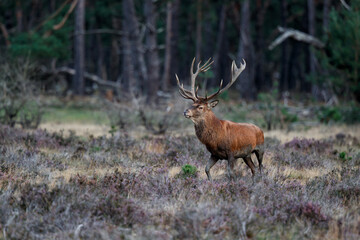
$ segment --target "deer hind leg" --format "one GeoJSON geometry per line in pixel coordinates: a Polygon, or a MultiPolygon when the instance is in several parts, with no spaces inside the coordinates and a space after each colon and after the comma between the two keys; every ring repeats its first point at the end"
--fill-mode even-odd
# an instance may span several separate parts
{"type": "Polygon", "coordinates": [[[205,169],[206,175],[207,173],[208,180],[212,180],[211,174],[210,173],[210,169],[215,165],[218,160],[216,157],[212,156],[211,156],[208,161],[206,166],[205,169]]]}
{"type": "Polygon", "coordinates": [[[255,175],[255,166],[251,158],[251,155],[249,155],[243,158],[243,159],[246,164],[250,169],[254,178],[255,175]]]}
{"type": "Polygon", "coordinates": [[[263,150],[259,149],[252,151],[256,154],[257,160],[258,158],[259,168],[260,174],[262,174],[262,170],[263,166],[262,163],[264,152],[263,150]]]}

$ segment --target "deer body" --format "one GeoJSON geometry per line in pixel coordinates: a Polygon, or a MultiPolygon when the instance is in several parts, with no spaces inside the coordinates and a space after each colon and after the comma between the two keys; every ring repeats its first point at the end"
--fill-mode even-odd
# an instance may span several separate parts
{"type": "Polygon", "coordinates": [[[255,153],[258,159],[260,173],[262,168],[262,162],[264,151],[263,147],[264,139],[263,131],[258,127],[252,124],[244,123],[235,123],[230,121],[218,119],[211,109],[218,104],[218,100],[210,102],[210,100],[231,86],[231,85],[245,68],[246,64],[242,64],[238,69],[233,61],[232,68],[232,80],[223,90],[221,81],[219,90],[210,96],[205,98],[197,96],[197,88],[195,92],[195,79],[198,73],[207,71],[211,63],[207,62],[201,67],[199,62],[196,73],[192,73],[194,58],[190,73],[192,78],[191,91],[184,89],[176,75],[181,96],[194,101],[191,107],[184,111],[184,116],[192,120],[194,124],[196,134],[198,138],[206,147],[211,154],[205,169],[208,179],[211,180],[210,168],[219,160],[228,160],[228,174],[231,179],[233,176],[233,169],[237,158],[242,158],[251,170],[254,177],[255,173],[255,166],[251,158],[251,154],[255,153]]]}
{"type": "Polygon", "coordinates": [[[196,124],[195,125],[195,131],[198,138],[206,147],[211,154],[219,159],[227,159],[231,155],[237,158],[242,158],[247,156],[252,153],[253,150],[260,148],[264,141],[262,130],[253,124],[241,123],[236,123],[224,120],[219,120],[213,113],[211,118],[196,124]]]}

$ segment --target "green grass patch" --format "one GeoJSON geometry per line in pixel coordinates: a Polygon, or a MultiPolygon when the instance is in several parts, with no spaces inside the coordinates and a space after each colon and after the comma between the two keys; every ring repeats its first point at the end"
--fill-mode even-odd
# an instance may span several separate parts
{"type": "Polygon", "coordinates": [[[182,166],[182,176],[186,178],[189,177],[196,177],[197,175],[198,170],[197,169],[195,166],[188,164],[186,164],[182,166]]]}
{"type": "Polygon", "coordinates": [[[52,107],[48,107],[44,109],[44,114],[41,122],[60,122],[75,123],[79,122],[84,123],[88,123],[105,125],[109,125],[110,123],[106,113],[100,110],[82,108],[74,107],[66,107],[62,108],[52,107]]]}

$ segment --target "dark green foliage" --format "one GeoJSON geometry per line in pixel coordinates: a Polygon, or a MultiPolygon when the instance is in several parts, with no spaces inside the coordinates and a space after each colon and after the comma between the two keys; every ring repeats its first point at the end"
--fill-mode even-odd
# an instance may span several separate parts
{"type": "Polygon", "coordinates": [[[284,107],[282,107],[281,110],[281,112],[283,116],[285,122],[288,123],[293,123],[298,121],[298,119],[297,115],[293,114],[289,112],[288,108],[284,107]]]}
{"type": "Polygon", "coordinates": [[[334,106],[335,107],[326,107],[324,106],[320,108],[318,112],[318,119],[322,122],[328,123],[330,121],[339,122],[342,118],[342,116],[339,108],[334,106]]]}
{"type": "Polygon", "coordinates": [[[359,123],[360,121],[360,106],[359,106],[355,104],[350,104],[342,108],[342,116],[345,123],[350,124],[359,123]]]}
{"type": "Polygon", "coordinates": [[[184,164],[186,165],[182,166],[182,176],[185,177],[196,177],[198,171],[196,167],[189,164],[184,164]]]}
{"type": "Polygon", "coordinates": [[[344,161],[352,160],[352,157],[349,157],[347,153],[345,152],[341,152],[339,153],[339,157],[342,161],[346,162],[344,161]]]}
{"type": "Polygon", "coordinates": [[[70,41],[69,37],[71,28],[66,29],[66,28],[54,32],[51,36],[45,37],[40,34],[42,33],[22,33],[12,37],[11,39],[12,43],[10,50],[11,54],[15,56],[30,56],[39,59],[43,59],[56,58],[60,60],[68,59],[71,55],[70,46],[70,41]]]}
{"type": "Polygon", "coordinates": [[[346,153],[344,152],[342,152],[339,154],[339,158],[344,160],[346,156],[346,153]]]}
{"type": "Polygon", "coordinates": [[[317,116],[320,122],[328,123],[331,122],[342,122],[350,124],[354,124],[355,123],[360,122],[360,107],[354,104],[349,104],[351,105],[335,106],[321,106],[317,112],[317,116]]]}
{"type": "Polygon", "coordinates": [[[322,65],[327,71],[327,75],[320,76],[318,80],[326,85],[331,87],[334,92],[346,98],[356,98],[359,102],[360,90],[360,83],[359,79],[360,69],[360,30],[360,20],[359,16],[360,12],[360,1],[350,1],[351,9],[349,10],[343,7],[338,10],[332,9],[330,16],[329,29],[327,35],[327,42],[326,51],[322,53],[319,53],[319,58],[322,65]]]}

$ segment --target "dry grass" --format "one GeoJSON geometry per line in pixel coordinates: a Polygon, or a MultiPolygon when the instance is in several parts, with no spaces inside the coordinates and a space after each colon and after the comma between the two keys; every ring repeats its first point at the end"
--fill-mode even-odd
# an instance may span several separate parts
{"type": "Polygon", "coordinates": [[[55,132],[64,131],[65,136],[68,136],[70,131],[74,131],[76,135],[81,136],[88,137],[91,135],[95,137],[106,135],[110,135],[109,133],[110,127],[106,125],[102,125],[91,123],[82,123],[78,122],[72,123],[66,123],[47,122],[40,124],[39,128],[42,129],[46,130],[50,132],[55,132]]]}

